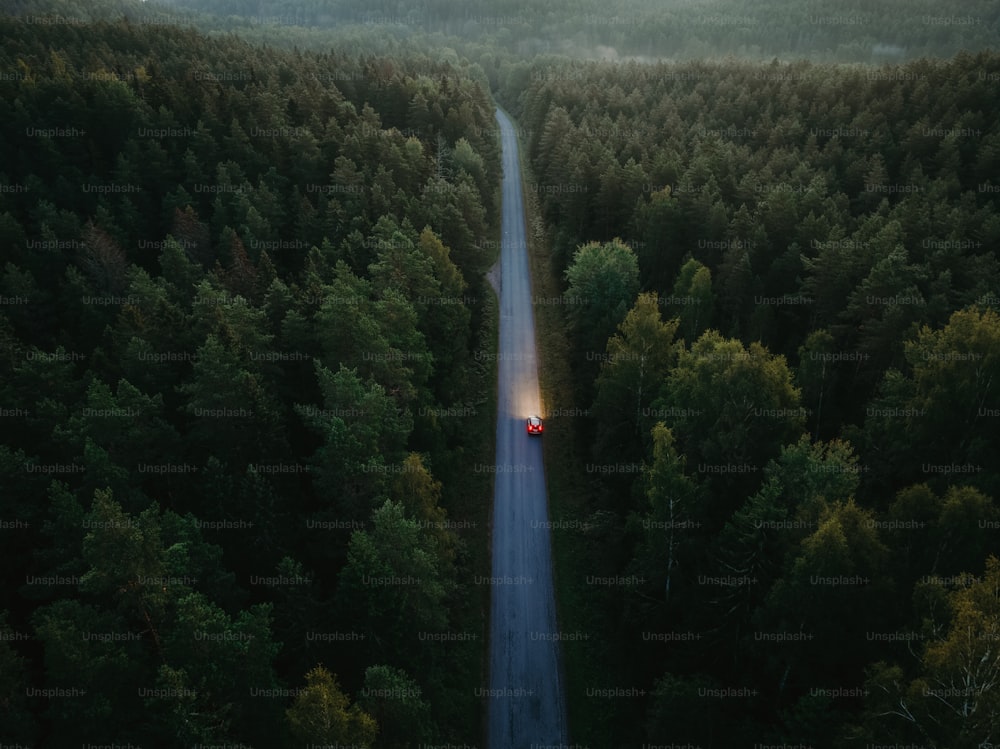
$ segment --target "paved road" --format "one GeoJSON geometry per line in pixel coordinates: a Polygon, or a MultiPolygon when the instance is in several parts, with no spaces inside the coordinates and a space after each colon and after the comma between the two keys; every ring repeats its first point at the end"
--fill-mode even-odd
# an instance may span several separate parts
{"type": "Polygon", "coordinates": [[[496,466],[493,521],[489,715],[488,720],[489,749],[533,749],[533,745],[568,744],[565,702],[556,625],[542,442],[545,438],[526,434],[525,417],[541,411],[537,369],[531,284],[527,258],[526,235],[516,135],[508,116],[497,110],[502,142],[503,184],[496,466]]]}

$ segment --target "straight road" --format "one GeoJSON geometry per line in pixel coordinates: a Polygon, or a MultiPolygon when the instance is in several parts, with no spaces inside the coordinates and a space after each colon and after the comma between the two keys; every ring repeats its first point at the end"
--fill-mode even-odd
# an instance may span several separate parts
{"type": "Polygon", "coordinates": [[[542,415],[538,380],[531,283],[528,262],[523,199],[515,129],[507,115],[497,109],[502,145],[503,183],[498,381],[498,407],[492,549],[492,576],[488,734],[489,749],[532,749],[541,745],[568,744],[566,712],[556,620],[542,446],[543,437],[527,435],[525,420],[530,414],[542,415]]]}

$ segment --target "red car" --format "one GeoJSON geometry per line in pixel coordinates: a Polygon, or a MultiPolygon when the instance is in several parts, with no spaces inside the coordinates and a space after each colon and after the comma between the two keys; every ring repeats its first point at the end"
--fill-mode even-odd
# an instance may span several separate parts
{"type": "Polygon", "coordinates": [[[537,416],[531,416],[527,418],[527,430],[528,434],[534,434],[541,435],[544,429],[542,419],[537,416]]]}

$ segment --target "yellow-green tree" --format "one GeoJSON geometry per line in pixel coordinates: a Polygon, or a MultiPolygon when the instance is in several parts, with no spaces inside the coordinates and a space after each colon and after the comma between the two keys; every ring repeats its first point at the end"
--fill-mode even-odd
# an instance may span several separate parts
{"type": "Polygon", "coordinates": [[[989,556],[983,577],[961,576],[955,588],[946,592],[938,582],[930,581],[924,585],[935,586],[921,598],[931,603],[946,601],[947,621],[943,627],[928,626],[925,633],[930,639],[920,656],[917,672],[909,675],[901,666],[881,661],[870,668],[867,688],[871,694],[866,707],[866,736],[873,740],[890,739],[920,740],[928,746],[953,749],[974,749],[993,746],[1000,733],[1000,564],[996,556],[989,556]]]}
{"type": "Polygon", "coordinates": [[[375,739],[378,728],[374,719],[356,705],[352,705],[348,696],[340,689],[336,676],[320,665],[306,674],[306,686],[298,695],[293,704],[286,712],[291,731],[296,740],[302,744],[355,746],[361,749],[370,749],[375,739]]]}

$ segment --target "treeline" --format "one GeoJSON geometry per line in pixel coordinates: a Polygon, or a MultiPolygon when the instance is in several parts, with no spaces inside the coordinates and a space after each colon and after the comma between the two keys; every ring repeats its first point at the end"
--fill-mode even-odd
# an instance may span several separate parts
{"type": "Polygon", "coordinates": [[[384,747],[466,740],[479,733],[485,593],[469,583],[473,569],[481,574],[490,481],[467,471],[493,421],[487,403],[493,376],[472,352],[492,345],[490,294],[481,278],[495,256],[499,149],[489,92],[463,67],[433,61],[282,52],[168,26],[119,22],[46,24],[0,19],[0,423],[0,499],[2,526],[0,733],[6,742],[42,746],[119,743],[144,746],[333,744],[384,747]],[[452,629],[474,634],[460,642],[441,642],[452,629]]]}
{"type": "Polygon", "coordinates": [[[330,39],[358,41],[372,47],[418,39],[423,47],[453,47],[470,59],[551,54],[592,59],[686,60],[704,58],[807,59],[819,62],[901,62],[927,56],[947,58],[963,50],[996,49],[1000,35],[1000,11],[991,0],[967,0],[958,10],[946,10],[933,0],[891,0],[874,5],[858,0],[831,5],[817,0],[792,4],[776,0],[748,5],[737,0],[677,1],[629,0],[612,8],[596,0],[560,0],[542,5],[521,0],[470,3],[453,0],[427,0],[419,4],[390,0],[359,2],[336,0],[278,0],[263,5],[256,0],[160,0],[103,0],[81,8],[74,0],[9,0],[7,13],[46,13],[87,20],[110,20],[125,16],[135,23],[177,22],[215,31],[235,31],[247,37],[282,44],[328,44],[330,39]]]}
{"type": "Polygon", "coordinates": [[[563,305],[577,389],[545,407],[573,425],[581,517],[554,517],[584,568],[561,572],[578,607],[562,610],[561,628],[594,636],[566,643],[578,690],[570,695],[574,741],[594,745],[687,744],[705,747],[764,745],[977,747],[997,736],[1000,524],[997,420],[1000,416],[999,182],[1000,102],[991,94],[1000,76],[1000,56],[962,54],[949,61],[876,68],[736,63],[645,66],[581,63],[509,65],[501,97],[518,118],[533,173],[526,187],[537,198],[564,283],[563,305]],[[598,685],[634,689],[606,696],[598,685]]]}
{"type": "Polygon", "coordinates": [[[612,8],[601,2],[561,0],[543,5],[519,0],[467,3],[450,0],[428,0],[417,5],[396,0],[359,3],[324,0],[283,0],[264,6],[247,0],[163,0],[165,5],[250,23],[332,28],[346,24],[374,26],[403,33],[437,33],[491,46],[500,54],[530,55],[556,53],[577,57],[608,58],[686,59],[732,55],[758,59],[777,57],[860,62],[911,59],[925,55],[948,57],[961,50],[996,47],[1000,12],[987,0],[964,3],[959,12],[946,13],[932,0],[885,2],[875,7],[860,0],[838,3],[836,8],[818,1],[790,5],[774,0],[749,6],[736,0],[662,3],[655,0],[630,0],[612,8]]]}

